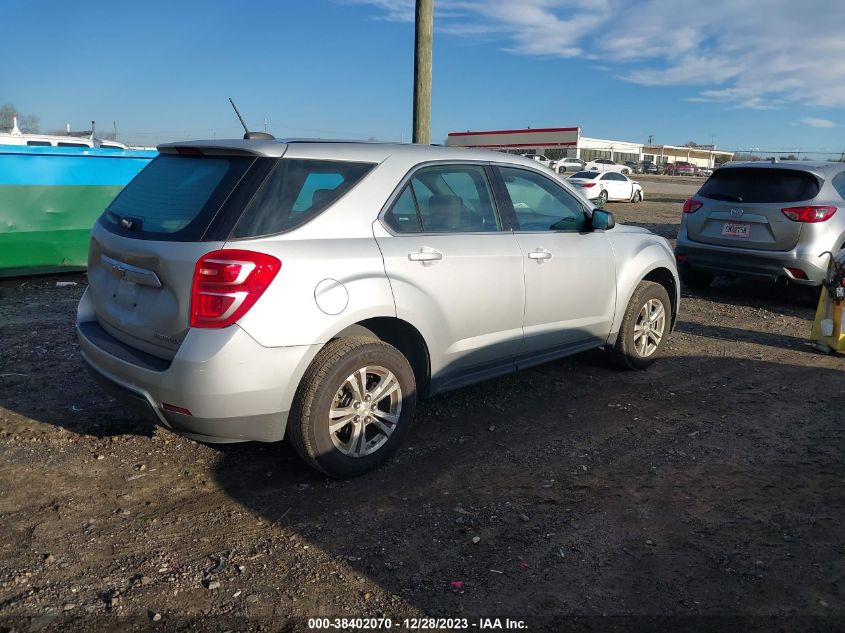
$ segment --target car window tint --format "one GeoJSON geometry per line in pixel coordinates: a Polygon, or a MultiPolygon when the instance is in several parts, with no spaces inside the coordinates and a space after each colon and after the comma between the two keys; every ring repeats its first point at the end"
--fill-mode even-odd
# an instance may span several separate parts
{"type": "Polygon", "coordinates": [[[124,188],[107,209],[106,217],[116,223],[120,221],[117,217],[131,217],[137,226],[135,233],[174,234],[183,230],[199,216],[217,189],[224,188],[229,192],[252,161],[226,157],[190,157],[161,154],[148,165],[124,188]]]}
{"type": "Polygon", "coordinates": [[[252,199],[233,231],[233,237],[240,238],[272,234],[290,230],[307,222],[318,215],[354,186],[373,168],[375,164],[339,161],[296,159],[280,159],[252,199]]]}
{"type": "Polygon", "coordinates": [[[418,211],[411,186],[410,184],[405,186],[402,192],[384,217],[386,225],[398,233],[411,233],[420,232],[422,229],[419,219],[418,211]]]}
{"type": "Polygon", "coordinates": [[[296,213],[304,211],[312,206],[314,195],[319,189],[333,191],[344,182],[343,174],[336,172],[311,172],[307,176],[300,190],[299,194],[292,207],[292,213],[296,213]]]}
{"type": "Polygon", "coordinates": [[[586,225],[586,218],[581,204],[568,192],[547,178],[534,172],[518,168],[500,167],[500,171],[517,218],[520,230],[529,231],[583,231],[586,225]]]}
{"type": "Polygon", "coordinates": [[[729,168],[716,170],[699,190],[698,195],[712,199],[735,202],[758,203],[787,203],[811,200],[819,193],[820,187],[817,178],[808,172],[792,169],[745,167],[729,168]]]}
{"type": "Polygon", "coordinates": [[[419,221],[424,232],[487,232],[500,230],[500,223],[493,204],[492,197],[483,167],[472,165],[445,165],[422,168],[415,173],[410,183],[418,209],[419,221]]]}

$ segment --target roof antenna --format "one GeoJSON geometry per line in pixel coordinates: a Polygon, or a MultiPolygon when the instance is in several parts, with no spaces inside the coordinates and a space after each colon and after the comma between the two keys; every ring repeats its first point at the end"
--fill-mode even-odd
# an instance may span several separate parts
{"type": "Polygon", "coordinates": [[[275,138],[271,134],[264,132],[250,132],[247,127],[239,111],[231,97],[228,98],[239,120],[245,131],[243,138],[247,140],[274,140],[275,138]]]}

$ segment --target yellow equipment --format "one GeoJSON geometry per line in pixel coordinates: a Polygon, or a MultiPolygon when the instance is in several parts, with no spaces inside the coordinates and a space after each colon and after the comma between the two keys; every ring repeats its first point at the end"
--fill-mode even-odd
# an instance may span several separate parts
{"type": "Polygon", "coordinates": [[[830,252],[830,264],[823,286],[811,334],[811,340],[816,342],[816,347],[825,353],[838,352],[845,352],[845,251],[835,258],[830,252]]]}

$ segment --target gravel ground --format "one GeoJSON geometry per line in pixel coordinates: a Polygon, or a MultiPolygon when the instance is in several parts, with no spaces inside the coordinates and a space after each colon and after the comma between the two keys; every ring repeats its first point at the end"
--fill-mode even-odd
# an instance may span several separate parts
{"type": "MultiPolygon", "coordinates": [[[[845,630],[845,484],[842,479],[845,456],[845,359],[817,354],[807,344],[817,292],[722,280],[706,293],[684,292],[681,318],[663,358],[647,372],[624,372],[609,365],[598,350],[429,400],[420,405],[416,424],[400,454],[379,472],[348,482],[328,480],[305,468],[285,444],[202,445],[140,422],[101,392],[83,370],[73,332],[74,309],[84,289],[84,275],[0,280],[0,525],[0,631],[162,630],[263,631],[306,630],[309,617],[388,617],[400,629],[404,618],[439,617],[466,618],[468,629],[483,628],[483,618],[521,618],[531,630],[845,630]]],[[[675,237],[681,201],[696,187],[694,180],[642,177],[647,201],[636,205],[608,204],[619,220],[645,226],[668,238],[675,237]]]]}

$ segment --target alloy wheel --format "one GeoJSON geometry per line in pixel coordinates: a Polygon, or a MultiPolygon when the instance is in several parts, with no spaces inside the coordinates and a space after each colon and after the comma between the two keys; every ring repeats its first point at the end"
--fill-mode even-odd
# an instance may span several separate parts
{"type": "Polygon", "coordinates": [[[399,381],[391,371],[381,366],[366,366],[357,370],[346,378],[336,393],[329,412],[329,434],[334,445],[340,452],[352,457],[361,457],[371,454],[381,448],[393,433],[399,421],[402,407],[402,392],[399,381]]]}
{"type": "Polygon", "coordinates": [[[646,358],[655,353],[664,335],[666,324],[666,313],[663,303],[657,299],[651,299],[644,304],[639,313],[634,328],[634,346],[639,356],[646,358]]]}

